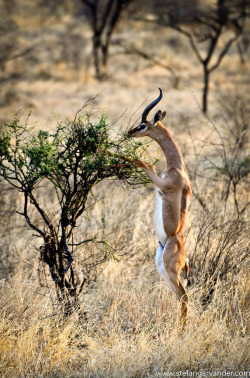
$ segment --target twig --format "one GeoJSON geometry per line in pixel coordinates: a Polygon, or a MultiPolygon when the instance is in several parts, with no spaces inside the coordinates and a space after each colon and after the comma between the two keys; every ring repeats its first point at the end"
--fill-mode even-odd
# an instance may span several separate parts
{"type": "Polygon", "coordinates": [[[75,124],[78,114],[88,105],[95,101],[95,100],[98,96],[98,93],[97,95],[93,97],[86,101],[82,107],[76,112],[73,122],[73,124],[75,124]]]}

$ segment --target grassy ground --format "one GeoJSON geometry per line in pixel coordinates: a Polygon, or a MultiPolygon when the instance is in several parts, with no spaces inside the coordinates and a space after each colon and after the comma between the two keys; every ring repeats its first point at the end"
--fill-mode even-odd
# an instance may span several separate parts
{"type": "MultiPolygon", "coordinates": [[[[186,331],[180,336],[178,303],[159,276],[154,265],[154,255],[158,243],[152,225],[154,204],[152,188],[132,192],[107,182],[96,188],[96,197],[106,197],[96,205],[91,222],[83,222],[78,228],[87,238],[103,226],[99,220],[104,216],[106,220],[104,233],[110,234],[111,243],[122,246],[121,261],[110,261],[99,268],[97,281],[87,289],[82,297],[82,310],[86,311],[89,320],[82,322],[80,312],[64,321],[56,304],[53,285],[40,264],[32,235],[14,210],[22,205],[19,194],[2,186],[0,244],[0,294],[1,298],[0,321],[0,377],[7,377],[89,377],[134,377],[163,376],[170,372],[188,371],[207,374],[226,370],[236,372],[249,370],[249,287],[246,260],[240,260],[249,247],[249,211],[237,215],[232,192],[225,203],[227,182],[221,170],[220,181],[215,181],[215,172],[211,173],[208,163],[210,158],[219,166],[223,168],[223,143],[230,161],[230,144],[249,115],[247,91],[249,83],[249,59],[244,66],[240,62],[237,51],[234,47],[212,76],[209,98],[209,118],[204,117],[200,110],[202,69],[191,52],[186,40],[171,30],[148,27],[137,21],[126,20],[119,27],[115,36],[116,41],[132,41],[137,47],[156,55],[173,68],[178,78],[177,83],[169,71],[134,55],[121,55],[116,44],[111,50],[108,79],[101,82],[95,79],[91,61],[91,34],[87,24],[65,15],[62,19],[49,18],[41,21],[38,9],[31,18],[24,15],[34,2],[26,1],[26,7],[14,17],[22,31],[18,37],[18,48],[36,45],[31,55],[6,62],[5,73],[17,73],[2,86],[1,119],[7,121],[19,108],[32,109],[32,120],[37,121],[45,128],[51,128],[55,120],[54,111],[59,118],[72,117],[88,98],[97,95],[94,106],[105,111],[114,127],[123,130],[137,121],[145,103],[158,95],[158,86],[165,92],[160,108],[167,111],[166,123],[183,151],[196,196],[193,196],[186,227],[187,254],[191,260],[191,285],[188,289],[190,300],[189,317],[186,331]],[[218,270],[218,278],[211,301],[202,306],[210,275],[218,270]],[[243,115],[236,115],[236,99],[243,105],[243,115]],[[213,258],[219,249],[224,258],[217,263],[213,258]],[[224,109],[226,105],[235,110],[234,115],[224,109]],[[219,134],[228,131],[222,144],[219,134]],[[77,36],[82,50],[73,44],[77,36]]],[[[249,182],[243,180],[237,188],[237,197],[241,210],[249,200],[249,182]]],[[[246,138],[239,158],[244,159],[250,148],[246,138]]],[[[149,157],[159,153],[156,145],[149,149],[149,157]]],[[[164,167],[164,160],[160,154],[159,171],[164,167]]],[[[78,250],[77,257],[80,263],[83,250],[78,250]]]]}
{"type": "Polygon", "coordinates": [[[133,377],[156,376],[160,372],[175,372],[188,370],[193,372],[244,371],[248,370],[249,344],[247,333],[247,319],[248,305],[246,288],[248,284],[247,275],[239,276],[237,289],[233,291],[225,291],[221,285],[217,288],[213,303],[205,311],[200,307],[197,294],[195,289],[189,292],[191,300],[188,325],[184,335],[179,335],[177,307],[176,299],[168,293],[164,284],[156,277],[152,262],[136,267],[132,264],[124,264],[110,263],[98,280],[98,287],[85,297],[85,308],[88,313],[88,323],[80,324],[78,316],[74,315],[66,321],[62,321],[56,310],[51,310],[50,299],[37,295],[35,283],[13,281],[1,287],[2,308],[0,325],[1,335],[1,377],[20,376],[24,377],[47,376],[74,376],[133,377]]]}

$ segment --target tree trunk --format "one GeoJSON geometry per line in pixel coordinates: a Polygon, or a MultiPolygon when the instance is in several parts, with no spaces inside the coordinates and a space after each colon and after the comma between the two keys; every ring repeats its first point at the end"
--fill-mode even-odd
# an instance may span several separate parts
{"type": "Polygon", "coordinates": [[[108,70],[107,69],[108,52],[108,47],[109,47],[107,43],[106,43],[102,45],[102,66],[104,71],[108,70]]]}
{"type": "MultiPolygon", "coordinates": [[[[63,272],[65,271],[65,266],[67,263],[67,258],[64,257],[65,253],[63,248],[55,245],[53,239],[48,236],[45,241],[44,245],[40,247],[41,259],[44,263],[48,265],[51,277],[55,284],[58,301],[59,302],[65,318],[69,317],[71,314],[80,309],[79,295],[83,288],[85,281],[84,279],[81,285],[76,278],[73,264],[70,268],[65,276],[63,272]]],[[[83,310],[83,312],[79,314],[82,318],[86,320],[86,314],[83,310]]]]}
{"type": "Polygon", "coordinates": [[[100,62],[100,52],[101,44],[100,35],[96,34],[93,37],[93,50],[94,60],[95,70],[97,78],[100,77],[101,73],[100,62]]]}
{"type": "Polygon", "coordinates": [[[94,58],[95,72],[96,76],[98,79],[102,79],[104,74],[105,74],[107,69],[108,51],[108,44],[104,43],[102,43],[101,36],[96,34],[93,38],[93,52],[94,58]]]}
{"type": "Polygon", "coordinates": [[[207,103],[209,87],[209,77],[210,73],[206,64],[204,64],[203,67],[203,72],[204,78],[203,76],[204,84],[203,90],[202,105],[202,111],[205,113],[203,114],[207,114],[207,103]]]}
{"type": "Polygon", "coordinates": [[[241,45],[240,40],[238,40],[236,44],[237,50],[239,54],[241,64],[244,65],[245,65],[246,61],[244,55],[241,45]]]}

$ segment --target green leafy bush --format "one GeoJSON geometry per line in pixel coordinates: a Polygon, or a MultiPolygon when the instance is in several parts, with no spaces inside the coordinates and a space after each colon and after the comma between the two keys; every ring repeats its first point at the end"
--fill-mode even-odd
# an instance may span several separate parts
{"type": "MultiPolygon", "coordinates": [[[[0,175],[24,195],[24,205],[23,210],[20,214],[25,217],[28,224],[43,241],[40,250],[42,261],[48,265],[51,276],[55,283],[58,298],[63,305],[67,314],[78,301],[78,297],[87,279],[80,283],[76,276],[75,267],[72,263],[73,259],[69,244],[69,240],[76,231],[77,222],[84,213],[88,197],[95,185],[105,179],[119,180],[123,183],[135,187],[147,185],[149,181],[142,171],[138,170],[133,163],[133,159],[139,159],[144,158],[147,145],[128,137],[123,133],[113,133],[109,126],[106,116],[102,114],[97,121],[93,122],[93,115],[86,110],[82,115],[77,115],[74,120],[63,122],[58,121],[56,127],[50,131],[41,130],[36,126],[29,126],[29,116],[24,124],[17,116],[11,123],[5,125],[4,130],[0,138],[0,175]],[[53,186],[60,210],[57,217],[52,217],[47,211],[37,193],[37,190],[43,180],[48,180],[53,186]],[[39,217],[39,221],[34,220],[34,212],[30,215],[30,207],[34,207],[39,217]]],[[[110,246],[104,240],[100,241],[110,252],[110,246]]],[[[114,254],[108,253],[102,261],[114,254]]],[[[97,242],[96,238],[91,240],[97,242]]]]}

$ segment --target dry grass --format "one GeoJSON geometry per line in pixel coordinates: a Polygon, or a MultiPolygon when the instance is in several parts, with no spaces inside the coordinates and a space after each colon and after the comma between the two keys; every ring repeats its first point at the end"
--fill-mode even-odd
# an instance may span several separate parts
{"type": "Polygon", "coordinates": [[[30,282],[13,282],[1,286],[2,303],[0,324],[1,366],[0,374],[4,377],[18,376],[22,377],[47,376],[80,376],[129,377],[155,376],[157,372],[168,371],[221,371],[225,369],[235,371],[247,371],[248,366],[247,307],[247,275],[242,276],[234,293],[223,291],[223,285],[217,289],[214,304],[204,311],[199,306],[195,289],[192,293],[188,326],[184,334],[180,338],[177,318],[176,299],[167,292],[164,284],[155,279],[151,263],[136,267],[122,263],[110,263],[98,280],[98,288],[86,297],[86,307],[89,318],[87,324],[80,324],[76,314],[66,321],[61,320],[60,314],[50,312],[50,303],[48,298],[39,297],[33,293],[34,288],[30,282]]]}
{"type": "MultiPolygon", "coordinates": [[[[152,228],[153,194],[151,189],[131,192],[118,186],[105,183],[98,187],[95,194],[99,198],[106,196],[94,209],[91,221],[79,224],[79,230],[85,238],[92,237],[101,226],[105,235],[112,232],[111,243],[116,246],[123,245],[121,262],[111,261],[100,267],[97,281],[82,297],[83,310],[89,315],[85,324],[77,313],[64,321],[54,299],[54,289],[49,280],[46,288],[41,288],[37,275],[37,254],[31,241],[32,235],[14,213],[12,198],[16,198],[16,206],[22,206],[17,193],[3,192],[1,201],[0,288],[1,305],[0,314],[0,377],[152,377],[160,372],[181,371],[206,372],[230,370],[237,372],[249,370],[249,283],[246,266],[228,275],[227,280],[217,282],[212,302],[204,308],[200,305],[204,287],[201,279],[189,288],[190,304],[188,324],[184,334],[179,333],[179,305],[154,268],[154,254],[157,247],[157,241],[152,228]],[[104,226],[101,221],[104,216],[106,221],[104,226]]],[[[115,36],[116,41],[129,41],[162,59],[173,67],[179,79],[177,87],[170,73],[162,68],[135,56],[118,54],[119,46],[112,46],[108,81],[102,82],[95,80],[91,63],[91,35],[88,25],[68,16],[60,20],[54,18],[41,21],[38,8],[34,13],[33,1],[22,0],[26,14],[21,12],[14,16],[21,33],[18,37],[19,45],[25,47],[35,42],[35,50],[28,58],[7,62],[5,74],[13,71],[19,79],[4,84],[1,106],[1,119],[9,119],[19,108],[32,109],[33,119],[48,128],[54,123],[54,110],[59,118],[72,117],[87,99],[99,93],[94,105],[108,113],[111,123],[118,119],[114,126],[123,129],[135,122],[140,115],[144,102],[155,97],[159,85],[164,91],[162,110],[167,109],[167,124],[182,148],[195,190],[199,189],[202,199],[220,212],[220,196],[222,183],[215,184],[210,178],[203,180],[206,166],[196,161],[198,152],[203,162],[211,146],[202,147],[212,132],[212,123],[201,114],[199,104],[201,97],[201,69],[187,45],[187,41],[173,31],[148,28],[138,21],[126,20],[119,27],[115,36]],[[76,34],[81,41],[81,54],[73,45],[76,34]]],[[[220,130],[225,122],[217,100],[218,89],[227,100],[229,94],[245,96],[249,82],[249,58],[243,68],[234,47],[212,77],[209,98],[209,115],[220,130]]],[[[203,210],[193,195],[190,213],[187,223],[187,253],[191,258],[195,248],[202,218],[198,215],[203,210]]],[[[240,236],[241,246],[249,244],[249,229],[246,225],[240,236]]],[[[216,249],[217,241],[223,234],[223,230],[211,234],[211,250],[216,249]]],[[[240,193],[241,204],[249,201],[248,181],[240,193]]],[[[233,204],[228,201],[227,221],[233,213],[233,204]]],[[[148,153],[155,156],[158,147],[152,146],[148,153]]],[[[249,225],[249,212],[245,213],[244,223],[249,225]]],[[[205,264],[196,273],[202,275],[205,264]]],[[[216,134],[213,147],[217,148],[216,134]]],[[[82,250],[76,251],[79,255],[79,263],[82,250]]]]}
{"type": "MultiPolygon", "coordinates": [[[[179,325],[179,305],[174,294],[170,293],[164,282],[159,277],[154,264],[154,254],[157,243],[151,228],[151,210],[145,208],[152,193],[145,191],[132,194],[132,204],[127,192],[118,187],[108,186],[105,201],[94,209],[92,224],[82,225],[82,232],[90,227],[89,232],[95,230],[94,225],[102,215],[106,216],[106,233],[115,228],[114,240],[127,232],[125,239],[126,248],[121,262],[111,261],[100,267],[97,283],[88,289],[82,297],[82,308],[65,321],[55,302],[53,288],[41,288],[34,273],[30,275],[29,261],[25,260],[26,252],[23,257],[23,266],[19,265],[12,277],[0,283],[1,306],[0,315],[0,376],[7,377],[65,377],[150,377],[169,372],[189,371],[200,373],[226,371],[240,372],[249,370],[249,288],[247,267],[229,276],[226,281],[217,283],[212,302],[203,308],[200,301],[203,296],[203,286],[198,284],[192,286],[188,291],[190,302],[188,323],[185,331],[181,336],[179,325]],[[137,216],[133,218],[134,203],[139,195],[143,194],[137,216]],[[87,312],[88,320],[83,322],[80,315],[83,310],[87,312]],[[146,210],[147,220],[142,218],[146,210]],[[126,251],[131,257],[127,260],[126,251]],[[117,207],[120,210],[116,217],[117,207]]],[[[190,216],[194,224],[187,237],[188,254],[195,246],[195,235],[199,230],[200,217],[194,218],[198,213],[198,204],[194,203],[190,216]]],[[[105,187],[101,185],[97,190],[99,197],[105,187]]],[[[197,273],[202,275],[202,269],[206,269],[204,265],[197,273]]],[[[215,235],[211,244],[217,244],[215,235]]]]}
{"type": "MultiPolygon", "coordinates": [[[[181,336],[179,325],[179,303],[160,278],[154,265],[154,255],[157,244],[152,228],[152,191],[144,190],[131,193],[117,186],[103,184],[96,188],[96,196],[101,197],[105,189],[105,199],[96,206],[92,215],[92,220],[79,225],[82,235],[94,233],[100,225],[101,216],[106,218],[104,234],[116,230],[111,236],[111,245],[123,245],[121,262],[110,261],[105,265],[100,266],[97,282],[85,292],[82,298],[82,308],[65,321],[56,302],[52,280],[47,275],[48,286],[41,288],[36,273],[36,254],[30,255],[32,248],[26,247],[19,256],[10,251],[11,258],[20,257],[22,262],[15,265],[11,275],[0,281],[1,306],[0,315],[0,377],[83,377],[150,377],[169,372],[190,371],[200,373],[229,370],[236,372],[249,370],[249,288],[247,267],[240,267],[239,271],[229,274],[226,280],[217,282],[212,300],[204,309],[201,304],[205,287],[200,279],[188,289],[190,300],[188,325],[185,331],[181,336]],[[87,312],[88,319],[85,323],[81,317],[82,310],[87,312]]],[[[186,241],[188,256],[192,258],[203,220],[199,204],[193,199],[188,221],[190,229],[186,241]]],[[[202,267],[191,265],[191,274],[202,275],[207,263],[202,263],[203,256],[198,254],[202,267]]],[[[210,235],[211,251],[217,246],[217,238],[222,237],[223,230],[210,235]]],[[[78,250],[74,260],[80,263],[79,259],[84,250],[78,250]]],[[[248,242],[245,229],[239,240],[248,242]]],[[[204,246],[198,246],[202,255],[207,239],[203,234],[204,246]]],[[[24,234],[24,239],[29,239],[30,235],[24,234]]]]}

